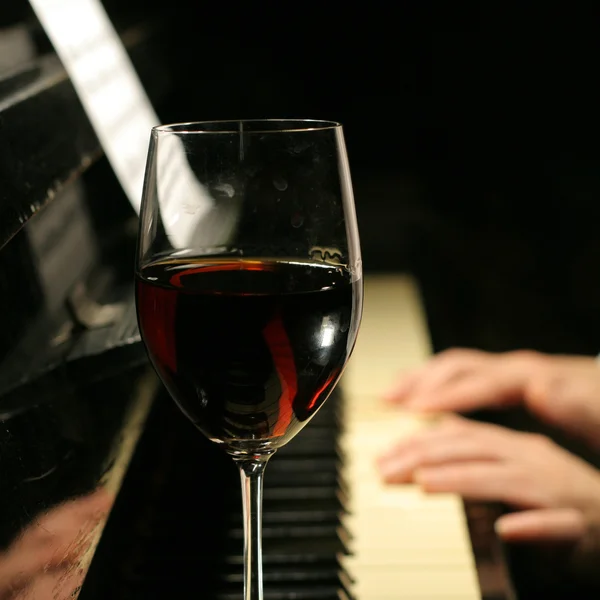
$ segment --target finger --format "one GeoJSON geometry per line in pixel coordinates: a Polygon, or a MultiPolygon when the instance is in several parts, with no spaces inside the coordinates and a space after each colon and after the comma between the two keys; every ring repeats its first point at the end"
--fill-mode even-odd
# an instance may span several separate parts
{"type": "Polygon", "coordinates": [[[570,508],[554,509],[531,510],[504,515],[497,520],[495,526],[496,531],[503,540],[509,542],[541,542],[545,541],[572,542],[578,541],[585,535],[586,527],[584,516],[579,510],[570,508]]]}
{"type": "Polygon", "coordinates": [[[526,442],[530,436],[493,424],[477,422],[458,415],[451,414],[443,416],[439,422],[403,440],[379,457],[378,461],[380,465],[397,459],[405,455],[416,453],[421,454],[433,454],[432,460],[436,460],[436,455],[443,454],[454,446],[461,448],[468,440],[474,454],[500,459],[507,459],[522,458],[526,442]]]}
{"type": "Polygon", "coordinates": [[[458,349],[442,353],[432,360],[428,368],[424,370],[416,385],[414,385],[411,391],[411,396],[433,395],[437,391],[448,385],[472,374],[485,367],[490,362],[490,357],[484,353],[466,350],[459,350],[458,349]]]}
{"type": "Polygon", "coordinates": [[[427,412],[443,412],[448,411],[465,412],[486,406],[491,406],[499,403],[502,391],[498,386],[496,380],[486,374],[472,375],[462,380],[451,383],[440,389],[434,390],[420,390],[411,396],[406,402],[406,406],[412,410],[427,412]]]}
{"type": "Polygon", "coordinates": [[[420,379],[427,370],[427,366],[405,373],[400,377],[389,390],[384,393],[383,398],[387,403],[400,404],[408,398],[420,379]]]}
{"type": "Polygon", "coordinates": [[[482,352],[463,349],[451,349],[437,355],[425,365],[403,377],[385,396],[388,401],[396,403],[403,403],[413,394],[424,391],[433,390],[456,377],[465,371],[479,364],[485,360],[486,355],[482,352]]]}
{"type": "Polygon", "coordinates": [[[468,499],[500,502],[525,508],[540,508],[546,506],[544,490],[539,490],[539,485],[535,485],[529,473],[517,467],[511,462],[474,461],[461,463],[419,468],[415,472],[414,479],[426,492],[435,493],[454,493],[468,499]]]}
{"type": "Polygon", "coordinates": [[[378,457],[378,464],[395,459],[404,454],[418,451],[441,444],[447,445],[460,444],[468,438],[472,438],[486,449],[494,448],[495,453],[508,457],[519,453],[513,446],[519,442],[516,438],[522,438],[523,434],[492,424],[476,422],[462,416],[450,413],[440,417],[438,421],[410,436],[403,439],[378,457]]]}
{"type": "Polygon", "coordinates": [[[517,404],[522,400],[526,380],[521,363],[514,359],[507,357],[495,358],[493,362],[447,384],[440,388],[430,391],[419,387],[406,403],[407,408],[420,411],[457,411],[464,412],[485,407],[505,407],[517,404]]]}
{"type": "Polygon", "coordinates": [[[403,441],[378,460],[378,465],[384,479],[389,482],[399,483],[412,479],[413,471],[419,468],[468,461],[509,461],[522,458],[524,450],[523,442],[527,440],[526,435],[496,425],[474,422],[464,418],[455,416],[448,419],[445,424],[419,434],[411,439],[403,441]]]}
{"type": "Polygon", "coordinates": [[[419,446],[413,450],[401,453],[380,463],[379,466],[382,477],[388,483],[404,483],[412,480],[414,472],[419,468],[435,466],[466,461],[495,461],[503,459],[502,454],[495,449],[474,438],[451,439],[443,438],[423,447],[419,446]]]}
{"type": "Polygon", "coordinates": [[[445,438],[453,438],[460,434],[464,434],[465,430],[468,426],[469,420],[457,415],[451,414],[441,416],[438,420],[434,421],[416,433],[406,437],[380,456],[377,462],[382,462],[393,458],[402,453],[413,450],[414,448],[428,444],[435,440],[445,438]]]}
{"type": "Polygon", "coordinates": [[[528,382],[534,373],[540,369],[540,361],[529,352],[514,352],[497,355],[488,355],[483,359],[479,359],[472,368],[461,377],[446,381],[443,386],[433,389],[423,385],[418,387],[410,397],[407,407],[426,411],[444,411],[448,410],[465,411],[483,407],[503,407],[517,404],[522,401],[528,382]]]}
{"type": "Polygon", "coordinates": [[[112,495],[100,488],[91,494],[72,500],[57,506],[38,517],[24,530],[19,539],[19,544],[44,543],[55,543],[56,537],[70,534],[73,530],[77,530],[88,524],[94,524],[100,521],[109,513],[113,500],[112,495]]]}

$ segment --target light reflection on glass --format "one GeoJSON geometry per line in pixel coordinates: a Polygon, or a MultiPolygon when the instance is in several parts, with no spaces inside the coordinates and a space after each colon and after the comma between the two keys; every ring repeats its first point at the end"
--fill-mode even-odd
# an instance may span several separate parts
{"type": "Polygon", "coordinates": [[[331,316],[325,316],[323,320],[322,327],[322,332],[321,347],[324,348],[330,347],[333,344],[336,330],[336,324],[332,322],[331,316]]]}

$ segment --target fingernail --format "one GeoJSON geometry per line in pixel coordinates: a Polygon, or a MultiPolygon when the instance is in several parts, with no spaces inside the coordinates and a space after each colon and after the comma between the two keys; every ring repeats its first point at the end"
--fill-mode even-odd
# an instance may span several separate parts
{"type": "Polygon", "coordinates": [[[508,527],[504,520],[501,517],[495,521],[494,526],[494,530],[497,536],[502,537],[509,533],[511,529],[510,523],[509,521],[508,527]]]}
{"type": "Polygon", "coordinates": [[[501,537],[503,533],[505,528],[500,520],[496,520],[494,524],[494,530],[497,535],[501,537]]]}

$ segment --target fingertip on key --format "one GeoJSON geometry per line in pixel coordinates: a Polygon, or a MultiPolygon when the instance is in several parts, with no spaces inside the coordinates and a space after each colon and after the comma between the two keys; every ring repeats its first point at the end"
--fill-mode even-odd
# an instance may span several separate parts
{"type": "Polygon", "coordinates": [[[427,414],[437,412],[439,411],[439,407],[433,402],[429,398],[422,396],[416,396],[406,400],[403,404],[403,407],[412,411],[427,414]]]}
{"type": "Polygon", "coordinates": [[[409,396],[414,382],[412,377],[408,375],[395,383],[384,392],[382,396],[385,401],[397,404],[404,403],[409,396]]]}
{"type": "Polygon", "coordinates": [[[389,457],[378,462],[378,466],[381,476],[386,483],[401,483],[407,480],[407,468],[406,462],[396,457],[389,457]]]}
{"type": "Polygon", "coordinates": [[[383,393],[382,398],[385,403],[392,404],[398,404],[403,402],[403,398],[404,394],[403,393],[399,393],[397,388],[393,388],[383,393]]]}

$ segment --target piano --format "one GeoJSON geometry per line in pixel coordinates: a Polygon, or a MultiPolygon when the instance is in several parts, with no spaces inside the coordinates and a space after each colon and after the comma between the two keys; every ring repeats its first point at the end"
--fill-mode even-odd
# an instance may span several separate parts
{"type": "MultiPolygon", "coordinates": [[[[231,461],[193,429],[167,397],[147,363],[136,326],[131,277],[136,230],[135,216],[109,167],[73,87],[33,15],[20,3],[9,0],[0,32],[0,599],[148,600],[195,596],[212,600],[240,598],[242,585],[242,525],[238,476],[231,461]]],[[[358,167],[354,172],[367,268],[364,324],[356,351],[341,384],[308,427],[273,459],[267,468],[264,525],[266,600],[362,600],[421,599],[502,600],[547,597],[597,597],[597,591],[549,567],[546,557],[529,550],[503,547],[493,533],[493,521],[506,507],[464,503],[455,496],[425,496],[412,486],[382,487],[371,463],[385,445],[428,423],[381,406],[377,397],[399,370],[421,364],[431,352],[468,340],[485,349],[489,328],[477,339],[458,310],[459,292],[443,307],[450,271],[438,274],[434,253],[419,252],[439,229],[412,201],[410,180],[400,177],[382,178],[358,167]],[[405,213],[396,215],[403,237],[393,260],[381,237],[382,190],[403,196],[405,213]],[[375,208],[366,209],[372,195],[375,208]]],[[[144,2],[110,2],[105,3],[156,108],[176,121],[194,102],[181,98],[190,83],[177,81],[186,68],[174,69],[158,22],[148,17],[144,2]]]]}

